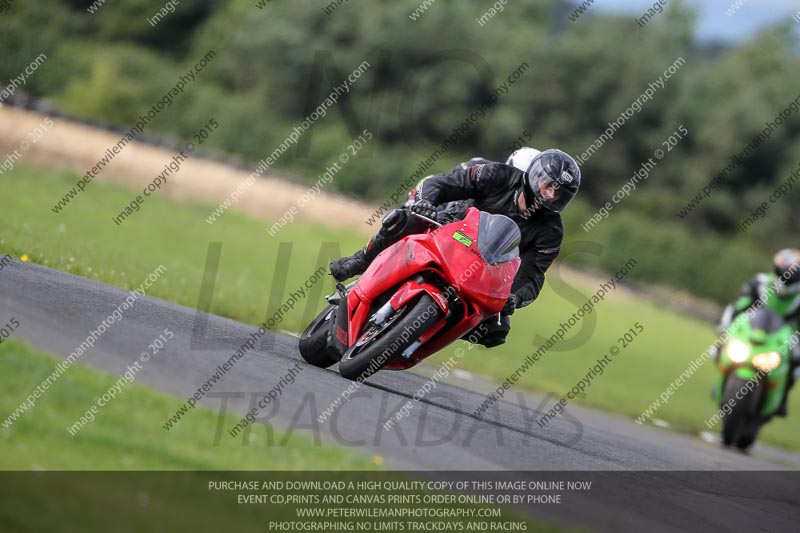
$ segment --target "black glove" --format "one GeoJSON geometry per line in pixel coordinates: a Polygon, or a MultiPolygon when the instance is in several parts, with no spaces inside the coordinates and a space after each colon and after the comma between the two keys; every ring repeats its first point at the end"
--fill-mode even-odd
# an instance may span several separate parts
{"type": "Polygon", "coordinates": [[[509,316],[514,313],[517,306],[517,296],[514,294],[510,294],[503,308],[499,313],[503,316],[509,316]]]}
{"type": "Polygon", "coordinates": [[[412,203],[409,208],[412,212],[431,219],[435,220],[437,213],[435,206],[428,201],[423,199],[419,199],[412,203]]]}

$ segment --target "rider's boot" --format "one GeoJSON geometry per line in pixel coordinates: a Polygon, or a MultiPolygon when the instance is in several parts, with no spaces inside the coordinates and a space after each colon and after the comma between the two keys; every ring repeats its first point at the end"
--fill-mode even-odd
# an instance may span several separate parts
{"type": "Polygon", "coordinates": [[[420,231],[422,229],[409,224],[409,218],[404,209],[395,209],[383,219],[381,228],[376,235],[372,238],[364,249],[358,251],[354,254],[331,262],[329,266],[331,274],[337,282],[342,282],[356,275],[362,274],[379,253],[399,240],[402,236],[420,231]]]}
{"type": "Polygon", "coordinates": [[[354,276],[362,274],[375,257],[384,249],[387,247],[384,236],[380,232],[372,238],[364,249],[359,250],[352,255],[331,262],[329,266],[331,274],[337,282],[342,282],[354,276]]]}
{"type": "Polygon", "coordinates": [[[789,394],[791,390],[795,383],[797,373],[800,373],[798,367],[793,364],[789,372],[787,385],[786,385],[780,406],[779,407],[776,412],[777,416],[786,417],[788,414],[788,400],[789,394]]]}
{"type": "Polygon", "coordinates": [[[788,409],[787,405],[788,401],[788,392],[789,391],[785,392],[781,403],[776,412],[776,416],[786,417],[788,414],[788,409]]]}
{"type": "Polygon", "coordinates": [[[329,266],[331,274],[337,282],[343,282],[348,279],[365,271],[368,264],[363,250],[359,250],[351,256],[347,256],[331,262],[329,266]]]}

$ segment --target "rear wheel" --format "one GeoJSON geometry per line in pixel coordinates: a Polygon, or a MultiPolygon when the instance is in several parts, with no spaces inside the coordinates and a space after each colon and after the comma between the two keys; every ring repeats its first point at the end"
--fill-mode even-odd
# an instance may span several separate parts
{"type": "Polygon", "coordinates": [[[334,349],[330,347],[328,336],[332,326],[332,321],[335,320],[335,306],[330,305],[319,315],[315,318],[302,334],[299,340],[299,350],[304,360],[310,364],[318,367],[325,368],[329,367],[336,363],[338,359],[338,353],[334,349]]]}
{"type": "Polygon", "coordinates": [[[353,380],[365,379],[384,367],[392,358],[401,354],[410,346],[441,317],[442,312],[429,295],[423,294],[416,303],[411,303],[398,310],[379,326],[371,326],[361,336],[358,342],[345,352],[340,362],[339,371],[343,377],[353,380]]]}

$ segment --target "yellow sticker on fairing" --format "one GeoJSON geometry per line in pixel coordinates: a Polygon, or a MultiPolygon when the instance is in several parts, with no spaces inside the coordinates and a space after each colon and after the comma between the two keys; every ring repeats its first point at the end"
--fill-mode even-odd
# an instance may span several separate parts
{"type": "Polygon", "coordinates": [[[457,231],[453,236],[454,239],[461,244],[468,247],[472,244],[473,240],[464,234],[460,231],[457,231]]]}

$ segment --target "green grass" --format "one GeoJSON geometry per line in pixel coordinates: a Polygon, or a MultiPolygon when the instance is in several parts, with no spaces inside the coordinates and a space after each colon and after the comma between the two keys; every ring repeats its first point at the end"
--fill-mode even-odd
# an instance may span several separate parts
{"type": "MultiPolygon", "coordinates": [[[[184,401],[134,383],[126,385],[116,399],[102,407],[95,419],[73,436],[66,430],[116,382],[119,378],[79,365],[71,366],[44,395],[9,428],[0,425],[0,470],[362,470],[375,468],[369,459],[339,446],[315,445],[311,437],[293,432],[286,445],[265,446],[265,428],[255,426],[246,445],[240,439],[223,438],[215,443],[219,412],[200,406],[167,433],[161,426],[184,401]]],[[[0,396],[1,424],[54,368],[59,360],[16,341],[6,341],[0,347],[0,385],[4,393],[0,396]]],[[[283,433],[275,430],[273,443],[282,443],[283,433]]]]}
{"type": "MultiPolygon", "coordinates": [[[[163,264],[168,270],[151,289],[149,295],[196,308],[210,242],[222,242],[222,250],[211,313],[255,324],[266,318],[269,297],[281,303],[322,265],[326,266],[338,251],[323,247],[323,243],[338,243],[343,253],[351,253],[363,244],[363,236],[349,235],[317,225],[288,224],[274,239],[266,232],[267,225],[229,211],[211,226],[204,220],[217,205],[177,204],[155,197],[148,198],[139,211],[118,227],[112,220],[135,196],[136,192],[114,185],[93,183],[58,215],[50,208],[78,179],[72,172],[51,177],[34,170],[19,166],[3,176],[3,194],[0,198],[0,252],[19,257],[26,253],[33,262],[128,289],[136,288],[158,265],[163,264]],[[277,261],[288,257],[288,273],[282,294],[271,294],[277,261]],[[282,242],[287,252],[279,257],[278,250],[282,242]],[[320,258],[321,251],[331,252],[320,258]]],[[[275,329],[301,329],[304,306],[302,301],[275,329]]],[[[327,277],[315,287],[322,293],[333,289],[331,278],[327,277]]]]}
{"type": "MultiPolygon", "coordinates": [[[[51,176],[20,167],[5,177],[5,193],[0,204],[4,215],[0,220],[0,251],[17,256],[26,253],[35,262],[126,288],[134,288],[160,263],[169,270],[150,290],[151,295],[192,307],[196,305],[209,241],[223,242],[222,257],[211,312],[253,324],[263,321],[281,242],[293,243],[285,292],[296,289],[327,257],[320,258],[321,243],[334,242],[347,254],[364,244],[365,235],[296,222],[286,226],[275,240],[264,231],[268,224],[229,212],[211,227],[204,220],[214,206],[189,203],[177,204],[153,197],[124,226],[116,227],[110,219],[131,198],[132,192],[121,187],[95,183],[61,215],[54,215],[49,207],[76,180],[74,175],[51,176]]],[[[616,292],[598,305],[596,312],[574,327],[568,338],[580,331],[581,341],[560,352],[567,342],[559,343],[516,383],[517,387],[563,394],[576,384],[637,320],[645,330],[576,401],[637,418],[715,338],[711,326],[661,308],[646,300],[616,292]]],[[[459,361],[458,367],[503,381],[536,347],[535,336],[550,337],[598,287],[563,274],[564,282],[558,282],[553,270],[538,301],[514,315],[508,344],[492,350],[474,349],[459,361]]],[[[694,433],[708,429],[703,423],[716,412],[709,392],[717,374],[711,364],[705,364],[653,417],[669,421],[677,430],[694,433]]],[[[762,440],[792,449],[800,449],[796,417],[800,415],[800,402],[796,394],[790,407],[794,418],[774,420],[762,434],[762,440]]],[[[306,311],[303,303],[290,312],[277,329],[299,330],[324,303],[322,295],[333,287],[326,278],[306,311]]],[[[433,357],[432,362],[442,361],[453,355],[454,346],[433,357]]]]}
{"type": "MultiPolygon", "coordinates": [[[[73,437],[65,429],[115,383],[118,378],[77,364],[72,367],[9,428],[0,425],[0,471],[5,471],[0,486],[0,531],[115,531],[136,532],[156,529],[166,531],[262,531],[268,521],[297,521],[292,505],[241,505],[236,495],[263,494],[269,491],[210,491],[208,481],[261,480],[346,480],[405,479],[402,474],[378,469],[369,459],[337,445],[316,446],[310,437],[294,433],[285,445],[264,447],[262,427],[254,430],[247,446],[239,439],[223,439],[214,445],[219,413],[200,406],[167,434],[160,425],[183,401],[132,382],[115,399],[100,410],[96,418],[73,437]],[[315,471],[348,470],[339,474],[315,473],[315,471]],[[288,471],[277,474],[264,471],[288,471]],[[158,471],[145,475],[141,471],[158,471]]],[[[12,339],[0,344],[0,412],[4,418],[52,371],[59,360],[12,339]]],[[[508,509],[503,510],[505,520],[525,520],[529,531],[552,532],[573,530],[525,518],[508,509]]],[[[273,442],[282,442],[284,433],[274,430],[273,442]]]]}

